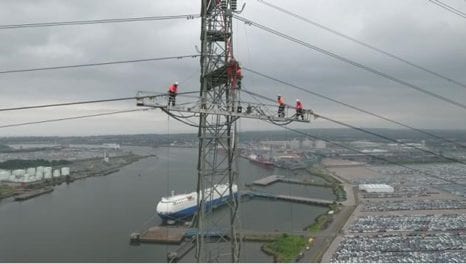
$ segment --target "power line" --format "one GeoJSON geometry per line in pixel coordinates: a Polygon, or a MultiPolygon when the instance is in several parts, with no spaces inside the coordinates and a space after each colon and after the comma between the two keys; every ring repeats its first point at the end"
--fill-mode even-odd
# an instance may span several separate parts
{"type": "Polygon", "coordinates": [[[289,15],[320,28],[339,36],[363,46],[377,52],[385,55],[409,65],[423,71],[455,84],[460,86],[466,89],[466,84],[463,83],[424,67],[402,58],[398,56],[383,50],[372,45],[356,39],[333,29],[325,26],[295,13],[293,13],[283,8],[267,2],[263,0],[257,0],[261,3],[289,15]]]}
{"type": "Polygon", "coordinates": [[[408,169],[428,176],[434,178],[447,182],[457,185],[465,186],[463,184],[443,178],[421,170],[404,165],[400,163],[393,161],[367,153],[361,151],[330,140],[320,137],[304,132],[284,126],[278,125],[274,123],[271,123],[293,132],[310,137],[314,139],[321,140],[326,142],[355,152],[372,158],[386,162],[390,164],[396,165],[400,167],[408,169]]]}
{"type": "Polygon", "coordinates": [[[463,12],[445,3],[440,1],[441,0],[429,0],[427,1],[431,2],[436,5],[448,11],[464,18],[466,18],[466,13],[463,12]]]}
{"type": "MultiPolygon", "coordinates": [[[[304,88],[282,80],[276,78],[254,70],[246,67],[242,67],[242,69],[257,75],[271,80],[299,90],[316,96],[324,99],[344,106],[352,109],[375,117],[386,121],[409,129],[428,136],[447,142],[466,149],[466,145],[460,143],[437,135],[427,131],[420,129],[414,127],[375,113],[369,111],[341,101],[332,98],[304,88]]],[[[244,92],[249,93],[249,91],[243,90],[244,92]]]]}
{"type": "Polygon", "coordinates": [[[232,15],[237,19],[247,24],[247,25],[251,25],[268,32],[279,37],[283,38],[301,45],[308,48],[312,49],[318,52],[354,66],[372,73],[385,78],[392,81],[403,85],[420,92],[459,107],[466,110],[466,105],[464,104],[445,97],[436,93],[426,90],[420,87],[387,74],[357,62],[341,56],[331,52],[308,43],[285,34],[273,29],[247,19],[237,15],[232,15]]]}
{"type": "MultiPolygon", "coordinates": [[[[389,141],[426,153],[431,154],[437,157],[440,157],[446,160],[453,162],[460,163],[466,166],[466,162],[453,158],[444,156],[445,155],[441,154],[425,149],[414,146],[404,143],[392,138],[370,131],[369,130],[357,127],[354,126],[341,121],[336,120],[326,116],[314,113],[312,114],[317,117],[334,123],[355,130],[389,141]]],[[[269,101],[273,101],[274,102],[275,100],[265,96],[251,92],[247,91],[247,93],[254,94],[254,95],[269,101]]]]}
{"type": "MultiPolygon", "coordinates": [[[[8,108],[0,108],[0,112],[21,110],[32,109],[44,108],[57,107],[74,105],[89,104],[107,102],[124,101],[129,100],[133,100],[145,98],[152,98],[156,97],[165,96],[168,94],[166,93],[159,93],[157,94],[138,97],[128,97],[116,98],[108,99],[92,100],[84,101],[68,102],[64,103],[48,104],[41,105],[27,106],[8,108]]],[[[183,95],[187,94],[198,93],[198,91],[192,91],[188,92],[183,92],[177,94],[179,95],[183,95]]]]}
{"type": "Polygon", "coordinates": [[[0,129],[5,128],[17,127],[22,126],[37,124],[41,124],[46,123],[63,121],[81,119],[95,117],[113,115],[127,113],[141,111],[145,111],[150,110],[152,109],[136,109],[134,110],[126,110],[96,114],[86,115],[76,116],[63,118],[53,119],[44,120],[40,121],[36,121],[28,122],[3,125],[0,126],[0,129]]]}
{"type": "Polygon", "coordinates": [[[0,25],[0,30],[7,29],[32,28],[45,27],[60,26],[83,25],[111,23],[135,22],[142,21],[168,20],[181,19],[192,19],[201,17],[199,14],[183,14],[185,15],[163,16],[152,16],[144,17],[122,18],[110,19],[88,20],[70,21],[52,22],[30,23],[22,24],[0,25]]]}
{"type": "Polygon", "coordinates": [[[41,71],[48,70],[66,69],[71,68],[88,67],[99,66],[110,65],[130,63],[134,63],[154,61],[169,60],[175,59],[196,58],[201,55],[195,54],[191,55],[173,56],[153,58],[141,59],[127,60],[115,61],[101,62],[82,64],[55,66],[35,68],[24,69],[8,70],[0,71],[0,74],[18,73],[25,72],[41,71]]]}

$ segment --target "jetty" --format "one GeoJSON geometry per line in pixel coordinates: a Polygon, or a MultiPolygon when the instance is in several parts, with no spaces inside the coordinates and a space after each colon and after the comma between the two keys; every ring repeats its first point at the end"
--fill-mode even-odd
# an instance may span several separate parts
{"type": "Polygon", "coordinates": [[[248,196],[253,198],[256,197],[269,199],[276,200],[280,200],[299,203],[312,204],[317,205],[326,206],[330,205],[334,203],[334,201],[321,199],[304,197],[285,195],[277,195],[269,193],[259,192],[246,192],[242,194],[244,196],[248,196]]]}

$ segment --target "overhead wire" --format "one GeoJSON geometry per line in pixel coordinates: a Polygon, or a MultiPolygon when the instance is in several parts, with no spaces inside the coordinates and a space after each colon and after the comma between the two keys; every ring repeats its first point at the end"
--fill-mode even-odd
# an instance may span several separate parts
{"type": "Polygon", "coordinates": [[[356,67],[372,73],[379,76],[392,81],[403,85],[417,91],[438,99],[466,110],[466,104],[458,102],[448,98],[441,95],[427,90],[411,83],[404,81],[393,76],[370,67],[334,53],[306,42],[293,37],[271,28],[255,22],[237,15],[233,15],[234,18],[244,22],[246,24],[255,27],[279,37],[283,38],[296,43],[313,50],[356,67]]]}
{"type": "Polygon", "coordinates": [[[372,45],[337,31],[336,30],[323,25],[297,14],[278,6],[263,0],[257,0],[261,3],[272,8],[281,12],[289,15],[307,23],[327,31],[358,44],[372,50],[409,65],[413,67],[450,82],[460,86],[466,89],[466,84],[429,69],[423,66],[421,66],[401,57],[383,50],[372,45]]]}
{"type": "Polygon", "coordinates": [[[191,19],[198,18],[201,16],[198,14],[182,14],[184,15],[161,16],[134,17],[130,18],[117,18],[107,19],[85,20],[66,21],[52,22],[28,23],[20,24],[0,25],[0,30],[10,29],[31,28],[47,27],[60,26],[85,25],[95,24],[114,23],[132,22],[147,21],[165,20],[184,19],[191,19]]]}
{"type": "MultiPolygon", "coordinates": [[[[128,100],[132,100],[146,98],[151,98],[156,97],[165,96],[168,94],[166,93],[158,93],[156,94],[143,96],[123,97],[119,98],[103,99],[95,100],[79,101],[62,103],[50,104],[39,105],[27,106],[16,107],[6,108],[0,108],[0,112],[11,111],[23,110],[32,109],[44,108],[57,107],[74,105],[89,104],[107,102],[124,101],[128,100]]],[[[197,93],[197,91],[191,91],[187,92],[183,92],[177,94],[179,95],[197,93]]]]}
{"type": "Polygon", "coordinates": [[[430,2],[448,11],[461,17],[466,18],[466,13],[463,12],[458,9],[451,6],[439,0],[427,0],[430,2]]]}
{"type": "Polygon", "coordinates": [[[4,125],[0,125],[0,129],[7,128],[17,127],[36,124],[40,124],[47,123],[63,121],[82,119],[94,117],[96,117],[114,115],[126,113],[145,111],[151,110],[153,109],[135,109],[131,110],[126,110],[110,112],[96,114],[84,115],[61,118],[37,121],[18,123],[4,125]]]}
{"type": "Polygon", "coordinates": [[[380,160],[390,164],[398,166],[409,170],[412,171],[434,178],[453,184],[458,185],[465,186],[465,184],[463,184],[443,178],[439,176],[431,174],[431,173],[414,168],[411,167],[398,162],[394,161],[368,153],[366,153],[357,149],[347,146],[337,142],[320,137],[295,129],[285,126],[279,126],[281,127],[288,130],[314,139],[321,140],[333,145],[341,147],[345,149],[350,150],[363,155],[368,156],[374,159],[380,160]]]}
{"type": "Polygon", "coordinates": [[[339,104],[352,109],[375,117],[386,121],[400,126],[437,139],[460,147],[466,149],[466,145],[460,143],[441,136],[435,134],[422,129],[417,128],[376,113],[369,111],[364,109],[324,95],[299,86],[279,79],[271,76],[243,66],[242,69],[244,70],[265,78],[282,84],[304,92],[335,103],[339,104]]]}
{"type": "Polygon", "coordinates": [[[132,63],[147,62],[154,61],[171,60],[175,59],[196,58],[201,56],[198,54],[194,54],[190,55],[172,56],[153,58],[141,59],[125,60],[113,61],[101,62],[81,64],[68,65],[56,66],[44,67],[30,68],[22,69],[4,70],[0,71],[0,74],[7,74],[14,73],[29,72],[38,71],[53,70],[73,68],[88,67],[99,66],[110,65],[121,64],[132,63]]]}
{"type": "MultiPolygon", "coordinates": [[[[401,142],[397,140],[383,135],[363,128],[357,127],[341,121],[319,114],[314,112],[313,115],[317,117],[348,128],[355,130],[383,139],[387,141],[393,142],[409,148],[415,149],[422,152],[427,153],[451,162],[460,163],[466,166],[466,162],[459,160],[455,158],[445,156],[445,155],[415,146],[401,142]]],[[[252,93],[259,97],[269,101],[276,101],[266,96],[247,91],[247,93],[252,93]]]]}

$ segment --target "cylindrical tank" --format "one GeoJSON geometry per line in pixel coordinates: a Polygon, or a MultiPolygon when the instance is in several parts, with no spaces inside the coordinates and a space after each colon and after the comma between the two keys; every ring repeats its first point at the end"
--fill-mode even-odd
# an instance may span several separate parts
{"type": "Polygon", "coordinates": [[[43,166],[39,166],[36,168],[36,172],[40,172],[43,173],[44,171],[44,167],[43,166]]]}
{"type": "Polygon", "coordinates": [[[53,177],[60,177],[60,170],[59,169],[55,169],[53,172],[53,177]]]}
{"type": "Polygon", "coordinates": [[[0,173],[0,180],[9,180],[11,174],[10,171],[5,170],[1,170],[0,173]]]}
{"type": "Polygon", "coordinates": [[[10,174],[10,176],[9,181],[14,182],[16,182],[16,176],[12,174],[10,174]]]}
{"type": "Polygon", "coordinates": [[[24,174],[24,175],[20,181],[21,182],[25,182],[26,183],[31,181],[29,174],[25,173],[27,174],[24,174]]]}
{"type": "Polygon", "coordinates": [[[18,177],[23,177],[25,175],[26,171],[22,169],[16,169],[18,170],[13,170],[12,174],[18,177]]]}
{"type": "Polygon", "coordinates": [[[43,179],[44,175],[43,170],[42,172],[37,170],[36,169],[36,174],[35,175],[37,179],[38,180],[39,180],[43,179]]]}
{"type": "Polygon", "coordinates": [[[50,172],[44,172],[44,179],[51,179],[52,177],[52,173],[50,172]]]}
{"type": "Polygon", "coordinates": [[[52,167],[44,167],[44,173],[48,173],[46,172],[52,173],[52,167]]]}
{"type": "Polygon", "coordinates": [[[64,176],[69,176],[70,174],[70,168],[68,167],[62,167],[61,170],[61,175],[64,176]]]}
{"type": "Polygon", "coordinates": [[[36,169],[34,168],[28,168],[26,171],[27,174],[31,175],[35,175],[36,169]]]}

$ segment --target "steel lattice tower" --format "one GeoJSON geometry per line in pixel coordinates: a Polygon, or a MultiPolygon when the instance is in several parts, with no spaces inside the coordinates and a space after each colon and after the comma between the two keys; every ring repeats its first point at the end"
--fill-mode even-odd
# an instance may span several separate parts
{"type": "Polygon", "coordinates": [[[197,223],[198,233],[196,241],[196,258],[198,262],[226,261],[239,262],[241,240],[238,233],[239,229],[239,197],[232,195],[232,190],[238,186],[238,151],[237,147],[238,139],[236,124],[237,116],[212,114],[216,112],[231,111],[236,109],[239,96],[239,90],[233,88],[227,71],[230,62],[234,61],[232,37],[232,14],[236,7],[236,0],[202,0],[201,14],[202,18],[201,29],[201,86],[200,90],[201,108],[210,112],[200,114],[198,135],[199,141],[198,166],[198,181],[197,185],[198,197],[198,214],[197,223]],[[228,200],[227,204],[229,211],[228,217],[223,219],[217,215],[213,216],[212,211],[213,207],[209,205],[216,193],[228,200]],[[222,185],[227,187],[226,191],[219,190],[222,185]]]}

